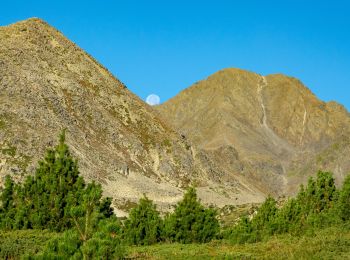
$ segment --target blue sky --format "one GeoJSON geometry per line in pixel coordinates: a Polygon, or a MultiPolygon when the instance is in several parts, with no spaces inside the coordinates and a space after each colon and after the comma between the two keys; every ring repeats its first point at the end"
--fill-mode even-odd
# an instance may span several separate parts
{"type": "Polygon", "coordinates": [[[184,1],[180,0],[174,1],[117,1],[31,1],[1,0],[0,25],[5,25],[32,17],[40,17],[57,28],[73,41],[92,55],[122,81],[127,85],[129,89],[144,99],[148,94],[157,93],[163,102],[176,94],[181,90],[223,68],[232,67],[250,70],[261,74],[282,73],[298,78],[319,97],[324,101],[335,100],[343,104],[350,110],[350,1],[296,1],[219,1],[184,1]]]}

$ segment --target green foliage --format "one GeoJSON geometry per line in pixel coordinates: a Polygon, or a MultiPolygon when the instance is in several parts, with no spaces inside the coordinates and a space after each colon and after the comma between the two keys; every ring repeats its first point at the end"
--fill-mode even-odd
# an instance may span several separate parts
{"type": "Polygon", "coordinates": [[[80,235],[80,238],[84,241],[88,240],[92,235],[93,230],[101,217],[101,213],[99,209],[99,204],[102,194],[102,190],[101,186],[96,184],[93,182],[88,184],[81,194],[77,197],[73,196],[76,194],[70,194],[68,201],[68,206],[67,213],[73,220],[75,229],[77,230],[80,235]]]}
{"type": "Polygon", "coordinates": [[[236,226],[230,230],[223,233],[224,237],[228,238],[232,241],[236,243],[244,243],[249,242],[249,243],[261,241],[263,237],[268,235],[273,234],[276,228],[276,220],[275,222],[277,212],[276,201],[275,199],[269,196],[261,206],[251,221],[246,217],[241,218],[240,222],[236,226]]]}
{"type": "Polygon", "coordinates": [[[1,207],[2,205],[1,209],[3,212],[7,212],[11,207],[13,203],[14,184],[14,183],[10,176],[8,174],[5,178],[5,181],[4,188],[1,194],[0,195],[1,207]]]}
{"type": "Polygon", "coordinates": [[[339,193],[339,196],[336,207],[337,207],[337,212],[339,216],[342,221],[349,221],[350,219],[350,175],[348,176],[347,176],[344,182],[342,189],[339,193]]]}
{"type": "Polygon", "coordinates": [[[138,205],[130,211],[129,218],[126,220],[125,225],[124,236],[128,243],[138,245],[148,245],[156,243],[160,241],[162,237],[163,221],[160,216],[158,211],[156,210],[156,206],[146,197],[141,198],[138,205]]]}
{"type": "Polygon", "coordinates": [[[286,232],[292,232],[297,233],[304,232],[308,229],[316,228],[320,228],[326,225],[330,225],[335,219],[335,213],[334,209],[337,201],[337,193],[332,173],[319,171],[317,175],[316,179],[310,178],[306,187],[301,186],[300,190],[296,198],[289,200],[278,212],[277,216],[278,229],[279,233],[286,232]]]}
{"type": "Polygon", "coordinates": [[[121,259],[125,257],[126,252],[124,247],[120,236],[121,232],[121,227],[119,221],[115,218],[110,218],[100,222],[96,232],[95,231],[91,239],[85,242],[81,248],[81,250],[86,259],[121,259]]]}
{"type": "Polygon", "coordinates": [[[180,244],[176,243],[168,244],[156,244],[151,246],[133,247],[129,247],[129,257],[132,259],[192,259],[200,260],[213,259],[348,259],[350,254],[350,233],[348,228],[341,226],[318,230],[311,236],[307,235],[297,236],[286,234],[271,236],[268,240],[257,243],[249,244],[239,244],[224,240],[219,241],[215,240],[205,244],[180,244]]]}
{"type": "Polygon", "coordinates": [[[11,176],[6,176],[5,179],[5,184],[2,192],[0,195],[0,201],[1,205],[0,210],[0,223],[3,228],[11,228],[11,223],[15,217],[16,213],[16,210],[13,205],[14,195],[14,187],[15,185],[13,181],[10,177],[11,176]]]}
{"type": "Polygon", "coordinates": [[[323,172],[319,171],[316,180],[312,178],[309,179],[308,184],[305,190],[301,190],[297,197],[301,204],[302,204],[302,208],[303,214],[307,215],[311,213],[319,213],[332,207],[336,194],[336,189],[333,177],[331,173],[327,172],[323,172]]]}
{"type": "Polygon", "coordinates": [[[275,227],[274,232],[280,234],[289,232],[293,234],[298,234],[302,229],[302,221],[303,221],[301,213],[302,213],[302,208],[300,202],[296,199],[292,198],[285,202],[284,206],[277,211],[275,216],[274,223],[275,227]]]}
{"type": "Polygon", "coordinates": [[[49,229],[57,231],[62,231],[73,227],[77,227],[77,224],[84,215],[90,223],[93,214],[95,218],[109,217],[112,213],[110,206],[111,200],[108,198],[101,200],[102,194],[101,186],[93,183],[86,185],[82,177],[79,176],[77,161],[73,159],[65,142],[65,133],[64,130],[60,136],[59,143],[54,149],[48,149],[45,156],[44,160],[40,161],[37,169],[34,175],[29,175],[22,184],[14,184],[11,179],[7,176],[5,188],[1,194],[0,221],[0,227],[6,229],[25,229],[29,228],[38,229],[49,229]]]}
{"type": "Polygon", "coordinates": [[[224,236],[237,243],[252,242],[260,241],[272,235],[276,234],[289,233],[297,235],[313,232],[317,229],[328,227],[339,223],[339,213],[345,221],[348,210],[350,190],[350,180],[346,181],[342,190],[339,195],[336,189],[333,178],[331,173],[319,171],[317,175],[316,179],[310,178],[306,187],[302,186],[297,196],[288,200],[279,210],[276,205],[276,201],[272,198],[268,197],[258,210],[257,214],[253,217],[251,221],[247,219],[243,219],[238,225],[234,226],[231,230],[224,232],[224,236]]]}
{"type": "Polygon", "coordinates": [[[214,238],[219,231],[219,224],[216,218],[216,210],[209,208],[204,208],[197,199],[196,190],[193,188],[189,188],[185,194],[183,200],[178,203],[173,214],[168,215],[165,220],[165,235],[170,241],[174,241],[182,243],[203,243],[208,242],[214,238]]]}
{"type": "Polygon", "coordinates": [[[248,243],[257,242],[259,239],[258,235],[257,230],[254,229],[250,220],[245,216],[241,218],[239,222],[233,229],[225,230],[223,234],[223,237],[227,238],[234,243],[240,244],[244,243],[248,243]]]}
{"type": "Polygon", "coordinates": [[[39,162],[39,166],[33,176],[28,176],[22,184],[15,184],[10,177],[6,177],[4,187],[0,195],[1,206],[0,211],[0,227],[4,229],[48,229],[58,231],[65,231],[61,237],[51,240],[42,254],[35,256],[27,256],[28,259],[34,258],[45,259],[91,259],[113,259],[120,258],[125,254],[120,239],[120,224],[114,216],[111,206],[111,198],[102,198],[102,190],[101,185],[94,183],[85,184],[84,179],[80,177],[77,162],[71,157],[68,147],[65,143],[65,131],[60,135],[59,144],[53,149],[48,149],[44,160],[39,162]]]}
{"type": "Polygon", "coordinates": [[[75,230],[71,230],[65,231],[61,237],[51,240],[41,254],[28,258],[31,259],[122,259],[125,255],[125,249],[121,243],[120,235],[120,222],[115,218],[111,218],[100,221],[93,231],[91,237],[88,237],[86,240],[82,239],[81,234],[75,230]]]}
{"type": "Polygon", "coordinates": [[[79,237],[78,233],[72,230],[67,230],[69,231],[64,232],[62,236],[53,240],[49,241],[44,251],[40,254],[36,256],[27,256],[27,259],[82,259],[82,254],[79,249],[82,243],[79,237]]]}
{"type": "Polygon", "coordinates": [[[257,230],[266,232],[270,234],[273,232],[273,228],[275,216],[277,211],[276,203],[275,199],[269,196],[261,206],[258,211],[257,213],[252,220],[252,227],[257,230]]]}
{"type": "Polygon", "coordinates": [[[59,234],[50,232],[46,230],[27,230],[5,231],[0,231],[0,259],[18,259],[22,256],[26,254],[30,255],[34,255],[44,249],[46,244],[48,240],[53,239],[60,236],[59,234]]]}

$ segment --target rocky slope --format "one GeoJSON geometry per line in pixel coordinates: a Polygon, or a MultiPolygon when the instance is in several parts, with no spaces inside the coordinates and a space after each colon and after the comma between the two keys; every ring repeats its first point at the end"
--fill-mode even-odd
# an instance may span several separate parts
{"type": "Polygon", "coordinates": [[[345,175],[350,172],[350,163],[347,157],[350,151],[350,119],[349,114],[344,107],[334,102],[325,103],[321,101],[297,79],[278,74],[274,75],[262,76],[255,73],[237,69],[224,69],[190,87],[157,108],[164,117],[197,146],[205,150],[213,161],[218,162],[221,168],[233,176],[244,176],[252,183],[258,183],[264,192],[278,195],[291,194],[296,191],[300,183],[305,182],[309,175],[315,174],[319,169],[333,171],[338,183],[342,181],[345,175]]]}
{"type": "Polygon", "coordinates": [[[37,160],[42,157],[47,146],[54,145],[60,130],[67,127],[67,141],[74,155],[78,158],[81,171],[85,178],[102,182],[106,195],[114,197],[114,206],[124,211],[145,193],[163,209],[180,199],[184,188],[190,183],[199,185],[199,195],[205,202],[220,205],[261,201],[264,195],[260,188],[245,182],[244,178],[232,178],[216,164],[204,150],[193,147],[187,139],[179,134],[160,118],[157,112],[133,94],[117,79],[85,52],[68,40],[59,32],[40,19],[33,18],[28,20],[0,28],[0,179],[9,174],[19,181],[27,174],[33,173],[37,160]]]}
{"type": "Polygon", "coordinates": [[[164,104],[155,108],[148,105],[133,94],[117,79],[90,56],[42,20],[35,18],[0,28],[0,183],[5,174],[10,174],[18,181],[22,180],[24,175],[33,173],[38,160],[48,146],[54,145],[61,129],[67,128],[67,141],[74,155],[78,158],[81,171],[85,178],[102,183],[106,195],[113,197],[115,207],[121,215],[144,194],[154,200],[164,211],[180,199],[184,188],[190,184],[196,184],[199,194],[204,203],[220,205],[261,202],[268,193],[277,195],[292,194],[302,182],[319,169],[334,171],[339,183],[350,170],[350,163],[347,157],[350,152],[350,121],[348,112],[340,105],[334,102],[325,103],[319,100],[296,79],[280,75],[263,76],[238,69],[227,69],[219,72],[185,90],[164,104]]]}

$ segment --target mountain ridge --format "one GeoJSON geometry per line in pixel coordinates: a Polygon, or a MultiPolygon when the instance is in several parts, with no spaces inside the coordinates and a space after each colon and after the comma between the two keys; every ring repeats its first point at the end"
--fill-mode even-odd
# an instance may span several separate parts
{"type": "Polygon", "coordinates": [[[337,183],[341,183],[350,170],[347,156],[350,152],[350,124],[349,113],[341,104],[321,101],[297,79],[280,74],[275,74],[264,76],[241,69],[223,69],[200,81],[159,106],[151,107],[134,94],[119,80],[87,53],[69,40],[60,32],[41,19],[34,18],[0,28],[0,152],[0,181],[8,172],[19,182],[25,174],[32,173],[38,160],[48,146],[52,146],[60,130],[67,127],[67,141],[74,155],[79,159],[81,171],[86,179],[99,181],[103,186],[105,195],[113,197],[113,204],[118,214],[124,214],[144,193],[156,202],[161,210],[168,211],[181,197],[184,189],[189,185],[197,185],[199,197],[206,203],[220,206],[260,202],[269,194],[276,196],[293,195],[300,184],[319,169],[334,171],[337,183]]]}
{"type": "Polygon", "coordinates": [[[148,105],[128,90],[124,84],[116,78],[88,54],[66,38],[63,34],[40,19],[34,18],[0,28],[0,113],[0,179],[10,173],[18,182],[27,174],[33,173],[35,166],[47,147],[53,145],[61,129],[67,128],[67,142],[74,156],[78,158],[82,174],[89,181],[95,180],[102,184],[105,195],[113,197],[113,204],[119,214],[124,214],[132,204],[145,194],[157,203],[161,210],[169,210],[182,196],[183,191],[189,184],[197,184],[199,195],[205,203],[223,206],[232,202],[238,204],[263,200],[265,194],[252,184],[246,184],[244,179],[227,178],[224,171],[213,162],[203,150],[198,149],[160,118],[154,108],[148,105]]]}
{"type": "MultiPolygon", "coordinates": [[[[266,188],[270,186],[275,186],[274,192],[281,195],[291,193],[282,190],[289,190],[296,191],[298,185],[289,185],[288,180],[292,170],[299,172],[298,166],[302,168],[304,156],[308,154],[307,162],[321,150],[328,149],[341,135],[347,140],[349,139],[350,127],[349,113],[343,106],[333,102],[322,102],[307,88],[298,79],[280,74],[275,74],[263,76],[252,72],[231,68],[219,71],[179,93],[178,95],[157,107],[160,113],[177,129],[187,135],[194,144],[207,150],[217,150],[228,145],[235,149],[241,162],[248,168],[252,167],[250,175],[264,183],[266,188]],[[264,178],[270,175],[278,181],[264,178]],[[263,174],[257,175],[260,170],[263,174]],[[261,170],[264,166],[268,169],[261,170]]],[[[339,163],[345,166],[341,172],[335,175],[340,183],[350,169],[348,164],[343,160],[339,163]]],[[[293,181],[299,184],[306,181],[305,179],[320,168],[317,164],[311,167],[313,172],[293,181]]],[[[214,156],[213,160],[217,161],[221,159],[214,156]]],[[[224,160],[229,160],[231,156],[226,156],[224,160]]],[[[333,171],[338,167],[328,167],[333,171]]],[[[226,168],[230,169],[230,165],[226,164],[226,168]]]]}

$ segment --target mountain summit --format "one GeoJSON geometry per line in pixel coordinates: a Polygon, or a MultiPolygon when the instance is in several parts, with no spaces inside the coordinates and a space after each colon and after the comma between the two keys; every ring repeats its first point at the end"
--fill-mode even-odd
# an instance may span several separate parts
{"type": "Polygon", "coordinates": [[[157,203],[161,209],[166,209],[182,197],[183,189],[192,184],[199,185],[199,194],[204,202],[217,204],[244,203],[263,199],[264,195],[257,187],[243,184],[238,180],[231,178],[223,185],[220,178],[224,173],[212,162],[204,151],[195,148],[187,139],[176,132],[163,120],[155,110],[132,93],[106,69],[84,51],[64,37],[61,33],[40,19],[34,18],[0,28],[0,177],[10,174],[20,181],[23,175],[33,173],[34,168],[48,146],[52,146],[61,130],[67,128],[67,141],[74,155],[79,161],[80,169],[85,179],[101,182],[106,195],[113,197],[114,207],[125,211],[144,194],[157,203]]]}
{"type": "Polygon", "coordinates": [[[254,73],[238,69],[225,69],[218,72],[186,89],[176,96],[158,107],[161,114],[196,145],[211,154],[211,159],[220,164],[222,168],[234,175],[244,175],[248,178],[262,184],[264,192],[279,194],[289,194],[295,191],[298,185],[320,169],[333,171],[339,183],[343,180],[345,174],[350,172],[350,163],[346,156],[349,154],[350,120],[349,114],[344,107],[334,102],[325,103],[321,101],[297,79],[279,74],[264,76],[254,73]]]}

